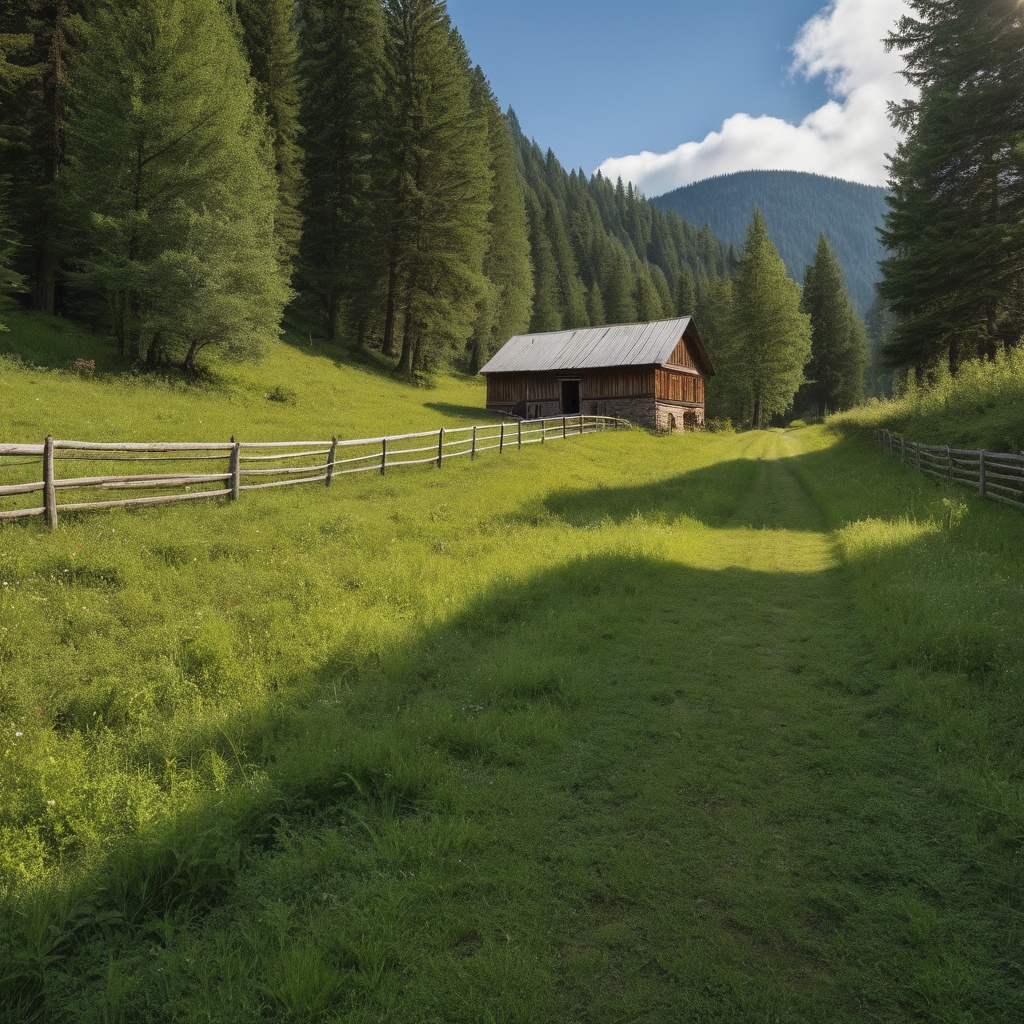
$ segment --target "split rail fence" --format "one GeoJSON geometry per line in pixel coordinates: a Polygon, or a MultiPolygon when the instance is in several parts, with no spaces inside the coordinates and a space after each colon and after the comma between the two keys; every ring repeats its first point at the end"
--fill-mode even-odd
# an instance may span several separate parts
{"type": "Polygon", "coordinates": [[[951,448],[947,446],[931,446],[909,441],[884,429],[876,432],[876,440],[896,460],[923,473],[945,480],[951,484],[960,484],[976,488],[980,496],[1024,510],[1024,455],[951,448]]]}
{"type": "Polygon", "coordinates": [[[472,459],[482,452],[515,448],[609,430],[631,429],[629,421],[604,416],[569,416],[455,428],[366,439],[295,442],[238,442],[182,443],[112,443],[47,439],[41,444],[0,444],[0,521],[43,515],[50,528],[57,525],[58,513],[223,498],[236,501],[243,491],[312,483],[330,484],[336,476],[375,471],[383,475],[390,469],[433,463],[440,467],[445,459],[467,456],[472,459]],[[97,499],[97,493],[121,493],[127,491],[145,492],[142,496],[97,499]],[[125,472],[125,462],[133,464],[132,471],[125,472]]]}

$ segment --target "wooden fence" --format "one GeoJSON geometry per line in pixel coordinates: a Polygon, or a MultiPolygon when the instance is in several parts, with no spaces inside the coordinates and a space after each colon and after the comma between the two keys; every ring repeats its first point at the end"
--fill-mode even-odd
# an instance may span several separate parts
{"type": "Polygon", "coordinates": [[[242,491],[314,483],[329,485],[336,476],[371,471],[385,474],[388,469],[433,463],[440,467],[445,459],[466,456],[472,459],[483,452],[552,441],[607,430],[630,429],[629,421],[604,416],[570,416],[449,429],[366,439],[298,442],[242,442],[182,443],[103,443],[46,438],[42,444],[0,444],[0,521],[43,515],[50,528],[57,525],[58,513],[220,498],[237,499],[242,491]],[[138,496],[97,500],[96,493],[146,492],[138,496]],[[135,472],[125,472],[125,463],[132,463],[135,472]],[[77,463],[70,475],[64,465],[77,463]]]}
{"type": "Polygon", "coordinates": [[[877,441],[894,459],[923,473],[945,480],[951,484],[961,484],[976,488],[980,496],[1024,510],[1024,455],[958,449],[945,446],[931,446],[909,441],[884,429],[876,431],[877,441]]]}

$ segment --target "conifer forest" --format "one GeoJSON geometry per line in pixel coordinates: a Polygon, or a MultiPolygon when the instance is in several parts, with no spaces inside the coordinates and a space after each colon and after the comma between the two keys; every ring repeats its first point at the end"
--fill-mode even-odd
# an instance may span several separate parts
{"type": "MultiPolygon", "coordinates": [[[[650,202],[632,184],[565,167],[529,137],[510,108],[502,110],[482,68],[475,66],[440,0],[5,0],[0,12],[0,290],[36,310],[70,316],[106,333],[126,366],[196,370],[215,358],[258,359],[279,335],[285,309],[300,307],[332,344],[378,351],[406,378],[446,368],[475,372],[511,335],[697,314],[725,327],[720,339],[708,328],[708,347],[727,364],[735,357],[731,313],[723,320],[722,298],[743,263],[740,250],[650,202]]],[[[763,405],[747,380],[713,385],[711,403],[723,415],[749,421],[763,405]]],[[[784,396],[769,404],[774,413],[790,407],[804,377],[787,371],[770,386],[784,396]]],[[[803,359],[803,330],[771,342],[803,359]]],[[[784,307],[799,318],[799,289],[785,287],[784,307]]],[[[863,391],[863,367],[857,364],[850,394],[863,391]]]]}
{"type": "MultiPolygon", "coordinates": [[[[863,323],[863,280],[852,304],[836,254],[849,245],[843,225],[856,213],[821,211],[821,241],[799,284],[791,287],[774,239],[791,265],[790,225],[782,212],[758,210],[743,251],[671,212],[671,194],[653,205],[632,184],[562,166],[499,101],[449,18],[444,0],[4,0],[0,5],[0,292],[36,310],[68,316],[104,331],[126,365],[196,370],[213,358],[255,359],[278,337],[286,308],[301,308],[333,344],[379,351],[406,378],[445,367],[474,372],[512,335],[695,314],[714,361],[726,368],[709,387],[709,412],[748,423],[793,410],[800,416],[835,411],[892,385],[892,370],[927,375],[940,360],[953,372],[969,356],[991,357],[1014,344],[1024,320],[1019,282],[1022,107],[1016,5],[994,0],[978,5],[917,0],[885,44],[901,53],[920,97],[892,106],[892,119],[905,135],[891,161],[879,289],[863,323]],[[774,365],[768,402],[751,379],[774,365]]],[[[750,175],[702,183],[708,196],[732,194],[750,175]]]]}

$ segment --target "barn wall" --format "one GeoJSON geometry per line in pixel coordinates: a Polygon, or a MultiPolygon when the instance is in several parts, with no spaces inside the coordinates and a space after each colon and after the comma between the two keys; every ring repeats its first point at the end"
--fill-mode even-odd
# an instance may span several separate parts
{"type": "Polygon", "coordinates": [[[660,400],[664,400],[673,403],[704,404],[704,380],[694,374],[659,368],[656,372],[656,384],[655,397],[660,400]]]}
{"type": "Polygon", "coordinates": [[[693,372],[648,367],[587,370],[576,372],[487,374],[487,407],[492,410],[528,418],[561,416],[559,380],[579,379],[581,383],[581,412],[585,415],[604,415],[624,418],[651,429],[681,433],[703,423],[704,381],[693,372]]]}
{"type": "Polygon", "coordinates": [[[652,409],[655,392],[655,372],[652,367],[640,368],[616,368],[571,372],[487,374],[487,406],[492,409],[530,416],[552,416],[560,414],[560,379],[578,379],[581,383],[582,410],[584,414],[620,415],[609,411],[598,412],[592,407],[626,399],[645,398],[652,409]]]}

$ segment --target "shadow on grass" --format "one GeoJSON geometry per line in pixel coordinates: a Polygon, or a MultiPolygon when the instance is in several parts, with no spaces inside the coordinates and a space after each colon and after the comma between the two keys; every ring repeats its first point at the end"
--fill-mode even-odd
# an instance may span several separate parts
{"type": "Polygon", "coordinates": [[[483,407],[458,405],[441,402],[426,402],[423,407],[433,410],[451,418],[465,420],[467,425],[480,424],[486,422],[496,421],[501,418],[483,407]]]}
{"type": "Polygon", "coordinates": [[[126,372],[124,362],[118,358],[113,342],[92,331],[82,324],[62,317],[30,312],[19,309],[4,309],[1,317],[10,330],[0,333],[0,355],[12,357],[29,366],[74,371],[76,360],[91,361],[95,367],[81,371],[93,375],[114,375],[126,372]]]}

